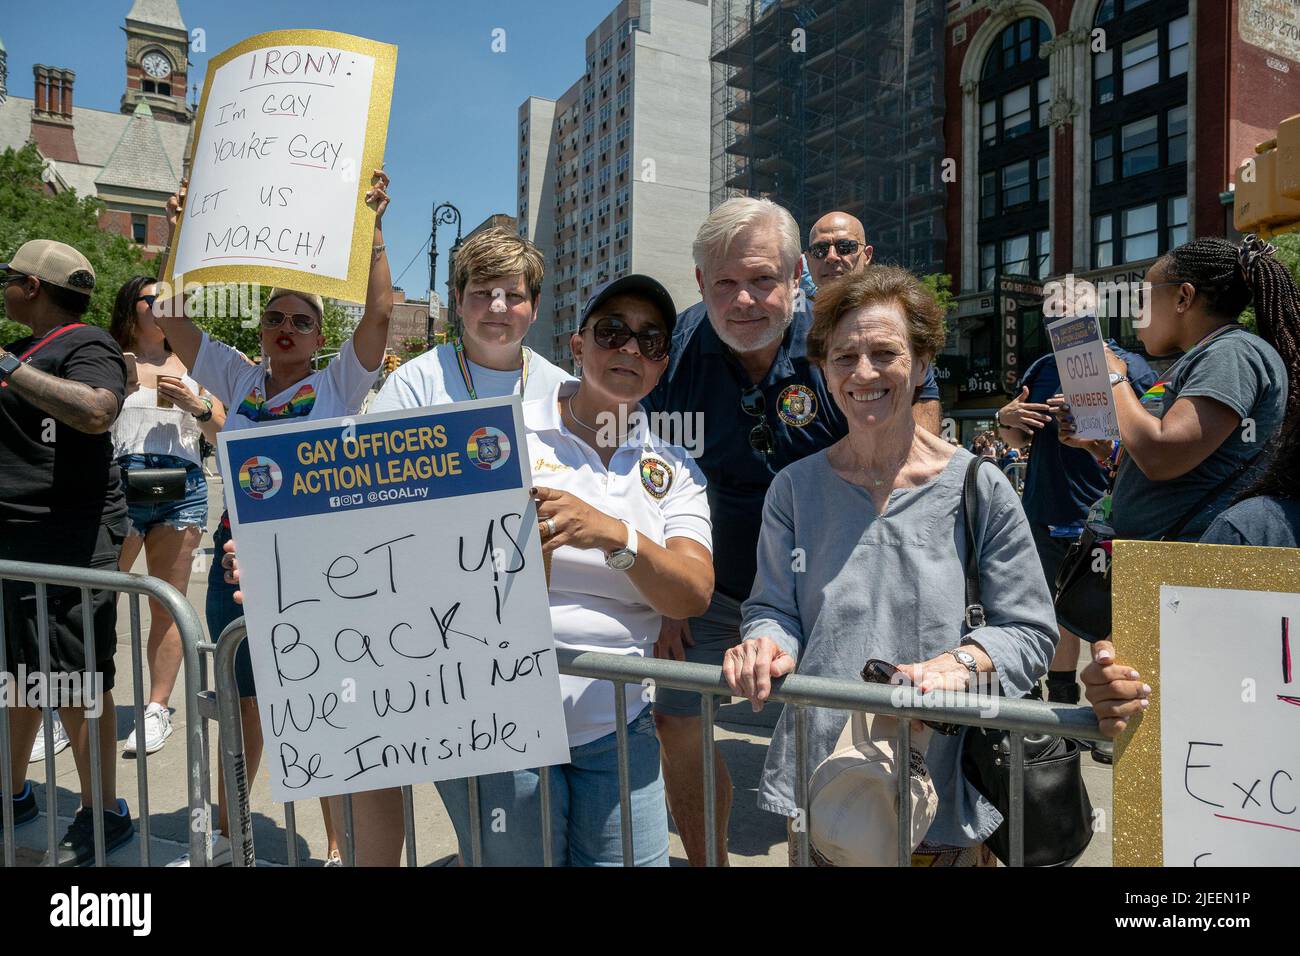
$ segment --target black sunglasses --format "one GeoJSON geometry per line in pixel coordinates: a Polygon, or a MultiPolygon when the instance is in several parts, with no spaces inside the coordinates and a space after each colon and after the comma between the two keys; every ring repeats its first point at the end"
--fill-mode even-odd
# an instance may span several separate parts
{"type": "Polygon", "coordinates": [[[838,256],[846,256],[856,254],[861,244],[857,240],[847,239],[838,239],[833,242],[825,241],[812,244],[809,250],[813,258],[820,260],[826,258],[833,244],[838,256]]]}
{"type": "Polygon", "coordinates": [[[619,350],[630,340],[635,338],[642,356],[651,361],[659,361],[667,356],[669,349],[669,339],[664,329],[652,327],[641,332],[635,332],[622,320],[611,317],[602,317],[592,325],[593,336],[597,345],[606,350],[619,350]]]}
{"type": "Polygon", "coordinates": [[[741,396],[742,409],[748,415],[762,420],[752,428],[749,434],[749,442],[752,448],[765,456],[769,455],[774,451],[775,435],[767,420],[765,412],[765,397],[758,385],[751,385],[741,396]]]}
{"type": "Polygon", "coordinates": [[[15,282],[21,281],[29,277],[25,274],[19,273],[8,273],[0,277],[0,287],[6,286],[15,282]]]}
{"type": "Polygon", "coordinates": [[[135,299],[135,303],[146,302],[151,308],[159,297],[155,294],[148,294],[139,296],[135,299]]]}

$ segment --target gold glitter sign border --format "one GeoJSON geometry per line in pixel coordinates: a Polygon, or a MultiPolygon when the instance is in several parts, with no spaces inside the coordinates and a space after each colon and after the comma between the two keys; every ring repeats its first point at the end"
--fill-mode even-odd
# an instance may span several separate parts
{"type": "Polygon", "coordinates": [[[200,145],[210,89],[216,72],[227,63],[249,52],[279,46],[316,46],[347,51],[374,58],[375,66],[368,109],[361,169],[357,171],[356,205],[347,279],[335,279],[295,269],[247,265],[207,267],[190,271],[179,277],[174,274],[176,252],[186,216],[180,216],[160,279],[174,285],[177,279],[207,284],[251,282],[273,287],[283,287],[351,302],[364,303],[368,284],[373,236],[373,212],[365,205],[365,194],[371,184],[371,171],[383,165],[395,77],[398,47],[349,34],[317,29],[292,29],[263,33],[245,39],[212,58],[207,65],[199,109],[195,121],[188,166],[200,145]]]}
{"type": "Polygon", "coordinates": [[[1115,742],[1113,805],[1113,866],[1163,866],[1163,827],[1160,710],[1160,590],[1162,585],[1300,594],[1300,550],[1169,542],[1115,541],[1113,549],[1112,582],[1113,638],[1118,662],[1134,667],[1152,689],[1150,705],[1115,742]]]}

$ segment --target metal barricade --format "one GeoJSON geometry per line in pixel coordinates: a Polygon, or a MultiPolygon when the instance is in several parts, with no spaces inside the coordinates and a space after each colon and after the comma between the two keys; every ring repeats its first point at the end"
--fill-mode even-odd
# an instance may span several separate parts
{"type": "MultiPolygon", "coordinates": [[[[46,688],[52,688],[47,588],[52,585],[80,588],[83,634],[92,636],[85,641],[87,674],[92,686],[97,667],[90,591],[95,590],[128,595],[131,633],[131,661],[134,686],[134,715],[138,738],[136,755],[139,796],[138,815],[142,867],[151,865],[148,781],[148,759],[143,742],[144,704],[140,596],[156,599],[175,620],[180,634],[186,701],[195,701],[205,680],[198,653],[204,630],[195,610],[174,586],[154,577],[121,572],[0,560],[0,583],[7,580],[34,584],[41,672],[46,688]]],[[[192,864],[205,866],[209,840],[207,751],[204,721],[189,718],[186,723],[186,749],[188,826],[192,864]]],[[[11,741],[8,707],[0,706],[0,811],[3,817],[4,866],[15,867],[11,741]]],[[[98,718],[86,716],[89,724],[91,789],[94,824],[95,866],[106,865],[103,823],[102,762],[98,718]]],[[[46,706],[43,717],[45,756],[47,840],[51,863],[60,837],[57,828],[57,797],[52,710],[46,706]]],[[[4,631],[4,593],[0,588],[0,674],[10,675],[4,631]]]]}
{"type": "MultiPolygon", "coordinates": [[[[1023,866],[1024,782],[1024,736],[1051,734],[1092,741],[1105,741],[1091,707],[998,698],[995,716],[986,716],[990,698],[971,695],[922,694],[914,688],[793,674],[773,682],[769,700],[794,707],[797,805],[804,808],[803,825],[797,831],[797,856],[800,867],[810,865],[808,785],[813,771],[809,761],[807,708],[811,707],[884,714],[906,719],[898,720],[897,754],[910,752],[911,718],[1009,731],[1011,748],[1009,827],[1011,866],[1023,866]]],[[[626,708],[622,707],[626,685],[666,687],[699,693],[701,698],[707,865],[718,866],[714,745],[714,720],[718,699],[735,697],[718,666],[557,648],[559,673],[613,682],[620,785],[621,840],[624,866],[634,865],[626,708]]],[[[221,755],[224,765],[234,865],[252,865],[254,856],[247,788],[234,785],[244,772],[238,698],[234,680],[234,654],[246,634],[242,617],[226,628],[216,646],[215,698],[222,725],[221,755]]],[[[899,772],[898,866],[911,866],[911,803],[909,774],[899,772]]],[[[538,768],[544,866],[552,865],[548,767],[538,768]]],[[[476,778],[468,778],[471,843],[468,865],[479,866],[482,858],[476,778]]],[[[402,788],[407,866],[417,865],[411,787],[402,788]]],[[[344,797],[345,816],[343,860],[350,865],[355,853],[351,797],[344,797]]],[[[285,804],[289,864],[298,865],[293,803],[285,804]]]]}
{"type": "Polygon", "coordinates": [[[1002,470],[1008,478],[1017,494],[1022,494],[1028,465],[1028,461],[1014,461],[1008,463],[1002,470]]]}

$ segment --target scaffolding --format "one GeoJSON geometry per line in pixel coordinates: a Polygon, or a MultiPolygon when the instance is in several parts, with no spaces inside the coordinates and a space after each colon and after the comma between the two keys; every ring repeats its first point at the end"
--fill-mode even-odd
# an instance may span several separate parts
{"type": "Polygon", "coordinates": [[[861,218],[877,260],[899,262],[921,273],[944,272],[943,3],[931,0],[714,0],[712,50],[713,69],[711,203],[715,205],[736,194],[770,198],[789,209],[805,232],[820,215],[838,208],[861,218]]]}

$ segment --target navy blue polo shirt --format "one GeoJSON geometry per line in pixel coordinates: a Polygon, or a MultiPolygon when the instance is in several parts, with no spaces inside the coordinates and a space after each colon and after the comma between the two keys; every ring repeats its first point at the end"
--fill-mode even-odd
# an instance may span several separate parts
{"type": "MultiPolygon", "coordinates": [[[[847,424],[827,390],[821,370],[807,358],[805,344],[812,317],[808,310],[797,311],[771,367],[759,386],[764,398],[764,417],[773,432],[773,452],[766,456],[751,447],[748,435],[760,420],[744,411],[740,396],[751,388],[751,381],[737,359],[716,335],[702,302],[681,313],[675,329],[668,367],[655,390],[642,402],[647,411],[679,413],[683,418],[659,420],[664,439],[686,446],[705,473],[713,530],[715,589],[741,602],[749,596],[756,571],[756,554],[765,495],[774,475],[791,463],[830,446],[847,434],[847,424]],[[694,446],[687,440],[698,423],[694,446]],[[700,413],[687,426],[685,415],[700,413]]],[[[939,398],[931,372],[921,396],[939,398]]]]}
{"type": "MultiPolygon", "coordinates": [[[[1054,417],[1048,424],[1034,433],[1022,497],[1022,506],[1029,521],[1034,524],[1064,526],[1083,522],[1092,504],[1105,495],[1108,483],[1105,473],[1089,452],[1061,444],[1059,440],[1056,421],[1054,417]]],[[[1030,364],[1018,387],[1029,387],[1029,403],[1046,403],[1049,398],[1061,392],[1061,383],[1055,355],[1050,352],[1030,364]]],[[[1115,341],[1109,339],[1107,344],[1114,353],[1127,362],[1132,388],[1140,398],[1156,382],[1156,375],[1144,358],[1119,347],[1115,341]]]]}

